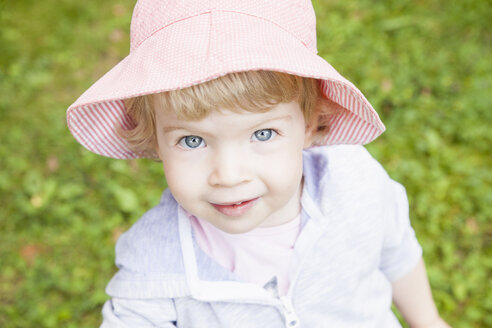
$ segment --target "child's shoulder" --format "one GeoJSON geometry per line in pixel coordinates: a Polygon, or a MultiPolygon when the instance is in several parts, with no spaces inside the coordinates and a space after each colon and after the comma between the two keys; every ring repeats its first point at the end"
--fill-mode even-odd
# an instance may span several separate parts
{"type": "Polygon", "coordinates": [[[304,172],[305,186],[312,198],[316,200],[321,207],[323,212],[327,211],[327,206],[343,207],[345,203],[348,208],[355,209],[354,204],[363,207],[369,204],[384,204],[391,195],[391,180],[382,166],[370,154],[362,145],[336,145],[311,148],[304,152],[304,172]]]}
{"type": "Polygon", "coordinates": [[[160,232],[160,230],[165,228],[167,230],[174,225],[177,225],[177,204],[168,188],[163,193],[158,204],[143,214],[141,218],[135,222],[129,230],[124,234],[138,235],[143,233],[152,235],[160,232]]]}
{"type": "Polygon", "coordinates": [[[173,271],[182,266],[182,259],[175,254],[180,254],[179,249],[179,240],[177,210],[178,206],[170,192],[167,189],[162,195],[160,203],[148,211],[127,231],[120,236],[116,246],[116,263],[119,267],[132,272],[166,272],[173,271]]]}
{"type": "Polygon", "coordinates": [[[316,176],[318,181],[329,179],[333,182],[337,180],[342,180],[346,182],[376,182],[383,178],[383,180],[388,178],[387,173],[378,161],[361,145],[334,145],[330,146],[313,147],[305,151],[304,156],[304,170],[306,174],[316,176]]]}

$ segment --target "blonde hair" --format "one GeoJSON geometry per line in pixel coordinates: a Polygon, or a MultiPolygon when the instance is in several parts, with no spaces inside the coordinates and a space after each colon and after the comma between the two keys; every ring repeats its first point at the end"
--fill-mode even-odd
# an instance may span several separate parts
{"type": "Polygon", "coordinates": [[[131,149],[136,153],[152,157],[156,157],[157,144],[155,110],[173,111],[179,119],[188,120],[199,120],[205,117],[212,111],[221,108],[232,110],[244,110],[252,112],[263,112],[280,103],[297,102],[301,108],[308,129],[312,131],[312,139],[315,140],[327,133],[328,127],[318,121],[321,115],[326,122],[326,116],[330,114],[336,106],[330,101],[320,95],[318,80],[274,71],[247,71],[243,72],[231,73],[213,80],[182,89],[141,96],[124,100],[127,113],[135,124],[134,128],[126,130],[121,127],[117,129],[118,134],[127,141],[131,149]]]}

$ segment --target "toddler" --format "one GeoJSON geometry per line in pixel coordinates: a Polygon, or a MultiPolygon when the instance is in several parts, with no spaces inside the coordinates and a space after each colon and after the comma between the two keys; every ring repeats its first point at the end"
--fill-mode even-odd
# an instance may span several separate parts
{"type": "Polygon", "coordinates": [[[107,286],[107,292],[111,297],[103,307],[103,327],[309,327],[401,327],[390,308],[393,301],[411,327],[448,327],[440,318],[433,302],[422,259],[422,252],[409,222],[407,198],[403,187],[392,180],[361,145],[373,140],[385,130],[374,110],[358,89],[316,54],[315,15],[308,0],[256,1],[213,0],[209,1],[177,1],[139,0],[132,17],[130,54],[85,92],[67,111],[68,125],[75,138],[90,151],[105,156],[122,159],[145,157],[161,160],[168,186],[162,195],[160,202],[119,238],[116,248],[116,263],[119,270],[107,286]]]}

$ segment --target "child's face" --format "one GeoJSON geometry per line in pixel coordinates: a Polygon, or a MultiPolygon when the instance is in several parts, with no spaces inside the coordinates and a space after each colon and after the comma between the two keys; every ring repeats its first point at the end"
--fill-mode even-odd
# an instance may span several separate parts
{"type": "Polygon", "coordinates": [[[173,195],[180,205],[190,213],[211,223],[218,228],[229,233],[239,233],[246,232],[260,226],[274,226],[290,221],[299,213],[302,175],[302,151],[306,142],[306,130],[303,115],[297,102],[279,104],[269,111],[261,113],[253,113],[245,111],[235,112],[228,110],[215,111],[199,121],[188,121],[178,119],[175,114],[162,111],[156,113],[156,124],[159,156],[163,163],[167,183],[173,195]]]}

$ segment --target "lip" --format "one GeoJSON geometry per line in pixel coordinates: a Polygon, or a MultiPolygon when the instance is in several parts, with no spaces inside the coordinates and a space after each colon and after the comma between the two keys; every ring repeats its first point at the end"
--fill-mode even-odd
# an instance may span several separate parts
{"type": "Polygon", "coordinates": [[[243,201],[226,203],[220,204],[210,203],[218,212],[227,216],[236,217],[244,215],[250,208],[254,206],[259,197],[243,201]]]}

